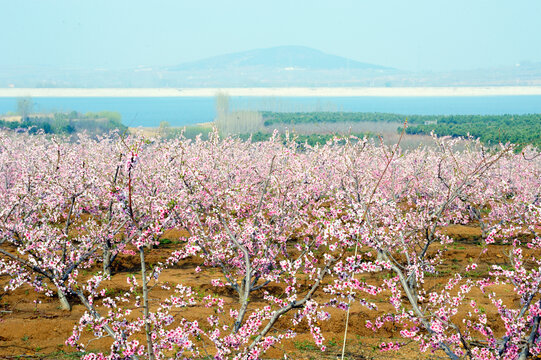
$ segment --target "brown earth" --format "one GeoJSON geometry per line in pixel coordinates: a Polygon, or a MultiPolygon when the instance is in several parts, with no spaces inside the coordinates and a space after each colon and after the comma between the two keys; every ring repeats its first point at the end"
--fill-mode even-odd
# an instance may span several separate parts
{"type": "MultiPolygon", "coordinates": [[[[58,308],[58,299],[44,296],[35,292],[29,287],[24,287],[12,292],[4,292],[3,287],[8,279],[4,277],[0,279],[0,359],[20,358],[59,359],[77,358],[81,355],[64,344],[85,309],[76,299],[72,299],[74,305],[71,312],[63,311],[58,308]],[[35,300],[42,302],[36,305],[35,300]]],[[[346,355],[348,359],[444,359],[446,355],[441,352],[430,354],[420,354],[415,343],[408,344],[398,352],[379,352],[378,345],[382,342],[396,341],[403,342],[398,333],[400,329],[388,324],[376,333],[366,327],[364,322],[393,309],[382,295],[373,299],[379,310],[369,310],[355,303],[351,308],[346,355]]],[[[485,254],[480,255],[481,247],[478,242],[481,233],[479,228],[463,226],[451,226],[444,231],[457,240],[445,254],[445,265],[437,276],[427,277],[425,285],[428,290],[439,290],[456,272],[463,272],[465,267],[473,261],[481,265],[469,275],[475,279],[485,276],[491,264],[508,265],[509,260],[506,254],[509,246],[501,245],[490,246],[485,254]]],[[[302,324],[294,330],[299,334],[296,338],[284,342],[265,354],[265,358],[283,358],[284,353],[295,359],[338,359],[341,351],[345,319],[345,312],[331,309],[331,320],[321,324],[327,350],[323,353],[316,349],[306,324],[302,324]]],[[[193,269],[200,264],[196,259],[187,259],[174,268],[165,270],[159,278],[163,282],[188,285],[204,293],[218,292],[210,284],[210,279],[219,278],[219,270],[209,269],[196,274],[193,269]]],[[[125,275],[139,271],[138,258],[123,256],[117,260],[115,268],[116,273],[107,287],[110,293],[120,293],[128,288],[125,275]]],[[[486,296],[477,290],[469,294],[469,299],[475,299],[488,316],[489,322],[497,334],[503,333],[503,324],[497,321],[497,314],[486,296]]],[[[161,245],[157,248],[150,250],[147,259],[151,264],[166,258],[183,232],[170,232],[163,237],[174,240],[170,243],[161,245]]],[[[518,300],[511,288],[504,286],[494,286],[490,289],[499,294],[506,304],[518,304],[518,300]]],[[[190,319],[197,319],[203,324],[212,310],[199,308],[196,313],[193,308],[185,310],[190,319]]],[[[237,298],[234,292],[219,287],[219,293],[226,301],[226,307],[235,305],[237,298]]],[[[107,338],[90,342],[88,349],[106,351],[110,343],[107,338]]],[[[380,273],[365,276],[365,281],[378,282],[389,274],[380,273]]],[[[165,297],[167,293],[163,290],[153,290],[151,298],[165,297]]],[[[261,294],[254,294],[252,302],[256,306],[261,305],[261,294]]],[[[462,318],[469,309],[465,309],[456,318],[462,318]]],[[[93,270],[82,272],[84,276],[90,276],[93,270]]],[[[318,300],[329,298],[320,293],[318,300]]],[[[91,339],[88,333],[85,340],[91,339]]]]}

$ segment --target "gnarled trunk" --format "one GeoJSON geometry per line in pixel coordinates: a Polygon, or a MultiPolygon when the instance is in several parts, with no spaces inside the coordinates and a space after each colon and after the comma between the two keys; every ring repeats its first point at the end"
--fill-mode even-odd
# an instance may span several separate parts
{"type": "Polygon", "coordinates": [[[57,292],[60,304],[60,307],[62,310],[71,311],[71,305],[68,300],[66,295],[63,290],[59,289],[58,288],[57,292]]]}

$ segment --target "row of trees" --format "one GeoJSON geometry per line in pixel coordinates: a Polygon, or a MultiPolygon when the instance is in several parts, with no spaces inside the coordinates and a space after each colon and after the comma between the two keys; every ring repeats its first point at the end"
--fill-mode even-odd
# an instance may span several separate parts
{"type": "Polygon", "coordinates": [[[8,121],[0,119],[0,128],[5,128],[20,131],[27,131],[32,134],[38,133],[68,135],[85,131],[91,134],[105,134],[113,130],[126,131],[127,127],[120,122],[120,113],[111,112],[107,111],[94,113],[88,113],[82,114],[74,111],[70,113],[55,113],[50,116],[40,115],[30,116],[23,120],[19,121],[8,121]]]}
{"type": "Polygon", "coordinates": [[[261,113],[265,121],[266,126],[277,124],[292,124],[313,123],[328,122],[326,123],[347,122],[395,122],[402,123],[406,117],[409,124],[420,124],[431,123],[438,124],[442,123],[449,124],[480,123],[479,122],[503,124],[510,126],[514,124],[524,125],[529,123],[538,124],[541,118],[541,114],[526,114],[520,115],[514,114],[492,115],[409,115],[390,113],[368,112],[275,112],[265,111],[261,113]]]}
{"type": "Polygon", "coordinates": [[[353,133],[348,136],[331,134],[318,134],[316,133],[307,135],[299,134],[280,134],[279,136],[266,132],[255,132],[257,133],[240,134],[238,138],[245,140],[249,139],[253,142],[267,141],[272,138],[282,139],[285,144],[292,141],[301,146],[308,144],[309,146],[322,145],[339,138],[347,138],[351,136],[359,138],[370,137],[375,136],[370,133],[353,133]]]}
{"type": "Polygon", "coordinates": [[[480,139],[483,143],[492,145],[509,142],[522,145],[531,144],[537,147],[541,146],[541,114],[512,115],[510,114],[500,115],[404,115],[387,113],[337,112],[282,113],[272,112],[262,112],[265,127],[277,124],[297,124],[355,122],[381,122],[402,123],[407,117],[409,126],[405,132],[414,135],[419,134],[428,135],[433,132],[439,136],[466,137],[470,136],[480,139]]]}
{"type": "MultiPolygon", "coordinates": [[[[354,112],[277,112],[263,111],[262,114],[265,126],[269,126],[279,124],[300,124],[323,123],[356,122],[391,122],[402,123],[407,116],[408,120],[410,117],[405,115],[388,113],[376,113],[354,112]]],[[[413,116],[411,120],[412,122],[425,121],[423,116],[413,116]]],[[[432,119],[432,116],[425,117],[432,119]]]]}
{"type": "Polygon", "coordinates": [[[80,113],[76,111],[66,112],[56,112],[49,114],[35,113],[34,108],[34,100],[30,97],[22,97],[17,99],[17,113],[21,117],[20,121],[15,121],[0,119],[0,128],[22,131],[27,131],[33,134],[41,132],[48,134],[57,134],[68,135],[84,131],[94,134],[103,134],[115,130],[126,131],[127,127],[122,124],[121,119],[121,114],[117,112],[107,111],[80,113]]]}
{"type": "MultiPolygon", "coordinates": [[[[437,147],[402,153],[399,147],[380,146],[368,139],[332,140],[323,146],[298,148],[295,142],[284,142],[277,134],[265,142],[254,143],[212,134],[208,141],[179,139],[151,142],[135,137],[112,137],[98,141],[82,136],[77,142],[61,143],[41,137],[0,133],[0,273],[10,277],[9,290],[27,284],[51,296],[57,294],[64,308],[69,309],[72,294],[88,309],[67,342],[83,350],[86,330],[90,329],[95,337],[111,337],[111,348],[103,354],[87,354],[85,359],[172,358],[258,359],[272,346],[296,336],[295,327],[305,322],[317,346],[325,350],[321,324],[330,319],[330,309],[348,310],[353,303],[361,303],[373,317],[366,325],[376,330],[389,322],[400,329],[402,338],[418,342],[420,351],[442,351],[451,359],[527,359],[541,353],[539,323],[541,316],[541,260],[534,255],[541,247],[538,231],[541,223],[541,156],[531,149],[516,155],[511,146],[489,151],[476,142],[458,153],[452,140],[437,140],[437,147]],[[491,247],[505,244],[510,251],[508,264],[492,264],[485,275],[477,280],[467,275],[483,264],[475,260],[449,278],[444,287],[435,289],[426,285],[426,279],[448,266],[447,252],[454,241],[442,230],[450,224],[478,224],[483,230],[479,258],[491,247]],[[160,272],[188,258],[200,260],[194,272],[218,272],[208,284],[209,292],[201,295],[183,283],[171,288],[160,282],[160,272]],[[120,253],[137,258],[141,265],[138,277],[128,276],[129,291],[108,297],[108,281],[115,258],[120,253]],[[183,229],[189,234],[163,263],[148,267],[147,254],[166,229],[183,229]],[[394,312],[378,318],[377,305],[382,298],[393,304],[394,312]],[[79,270],[102,263],[102,271],[88,279],[79,270]],[[152,288],[159,283],[167,294],[151,305],[152,288]],[[486,294],[493,308],[482,308],[473,294],[486,294]],[[235,295],[226,299],[220,289],[226,287],[235,295]],[[503,301],[510,292],[516,293],[515,302],[503,301]],[[197,320],[202,311],[208,314],[204,322],[197,320]]],[[[383,350],[398,350],[404,342],[393,342],[382,345],[383,350]]]]}
{"type": "Polygon", "coordinates": [[[438,119],[437,124],[420,124],[412,126],[406,129],[408,134],[429,134],[433,132],[437,135],[442,136],[464,137],[471,136],[479,139],[486,144],[495,144],[509,142],[522,145],[531,144],[537,147],[541,147],[541,114],[529,114],[525,115],[478,116],[451,116],[438,119]]]}

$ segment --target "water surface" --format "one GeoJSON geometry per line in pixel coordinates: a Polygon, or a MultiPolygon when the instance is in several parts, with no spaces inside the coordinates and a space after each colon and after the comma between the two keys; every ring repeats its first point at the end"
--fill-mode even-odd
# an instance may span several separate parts
{"type": "MultiPolygon", "coordinates": [[[[397,113],[406,115],[419,114],[479,114],[483,115],[541,113],[541,95],[517,95],[509,96],[395,97],[236,97],[230,97],[230,110],[244,109],[293,112],[312,111],[380,112],[397,113]]],[[[173,127],[212,121],[216,115],[214,97],[142,97],[138,98],[106,97],[89,98],[77,97],[33,98],[35,112],[65,111],[92,112],[105,110],[121,112],[124,125],[132,126],[157,127],[161,121],[168,121],[173,127]]],[[[0,114],[16,110],[17,99],[10,97],[0,97],[0,114]]]]}

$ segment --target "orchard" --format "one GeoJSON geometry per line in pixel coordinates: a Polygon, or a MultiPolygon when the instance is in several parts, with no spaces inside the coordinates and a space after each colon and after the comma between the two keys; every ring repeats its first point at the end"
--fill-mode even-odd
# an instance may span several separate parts
{"type": "MultiPolygon", "coordinates": [[[[339,335],[330,358],[356,358],[351,346],[359,329],[377,334],[393,332],[376,347],[389,358],[402,358],[403,347],[416,350],[416,358],[433,354],[448,359],[531,359],[541,354],[541,155],[531,147],[519,151],[511,144],[488,148],[477,142],[434,137],[434,145],[406,151],[398,145],[386,146],[372,139],[336,138],[325,145],[312,147],[277,135],[262,143],[211,135],[209,139],[152,139],[114,134],[98,139],[82,135],[74,140],[0,132],[0,270],[3,299],[27,288],[49,297],[67,315],[76,306],[86,309],[65,339],[66,349],[79,350],[85,359],[250,359],[292,357],[282,347],[308,332],[313,355],[329,353],[329,328],[339,335]],[[452,235],[455,228],[478,229],[478,235],[468,242],[452,235]]],[[[5,333],[15,305],[7,302],[0,316],[0,325],[5,333]]]]}

